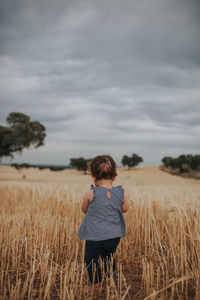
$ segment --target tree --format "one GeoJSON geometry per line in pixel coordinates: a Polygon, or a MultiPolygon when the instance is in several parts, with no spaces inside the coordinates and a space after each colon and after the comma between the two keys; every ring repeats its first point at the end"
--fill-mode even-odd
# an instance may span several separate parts
{"type": "Polygon", "coordinates": [[[12,163],[11,166],[16,168],[16,169],[20,171],[22,168],[26,168],[26,169],[31,167],[31,165],[27,163],[18,164],[16,163],[12,163]]]}
{"type": "Polygon", "coordinates": [[[195,170],[200,170],[200,155],[198,154],[197,154],[193,156],[191,162],[191,168],[195,170]]]}
{"type": "Polygon", "coordinates": [[[44,145],[44,141],[46,134],[44,125],[37,121],[30,121],[30,117],[22,113],[17,112],[13,112],[8,115],[7,119],[8,127],[0,125],[0,158],[4,156],[9,156],[13,158],[13,153],[17,152],[21,153],[23,149],[27,148],[28,150],[31,146],[37,148],[44,145]]]}
{"type": "Polygon", "coordinates": [[[171,162],[173,159],[174,158],[168,156],[166,157],[165,157],[161,160],[163,163],[165,167],[167,167],[171,166],[171,162]]]}
{"type": "Polygon", "coordinates": [[[162,160],[162,161],[166,168],[170,167],[173,169],[178,169],[180,173],[189,172],[192,170],[199,170],[200,168],[200,155],[193,155],[189,154],[185,155],[186,154],[181,154],[180,156],[176,158],[168,157],[164,157],[162,160]]]}
{"type": "Polygon", "coordinates": [[[88,167],[88,163],[92,160],[90,159],[85,159],[82,157],[78,157],[80,158],[71,158],[70,160],[70,164],[71,166],[76,168],[78,171],[82,171],[80,170],[84,171],[85,175],[88,167]]]}
{"type": "Polygon", "coordinates": [[[141,162],[143,162],[143,158],[134,153],[133,153],[131,157],[130,157],[126,155],[123,156],[121,162],[123,166],[126,166],[127,164],[128,168],[133,167],[137,165],[141,162]]]}
{"type": "Polygon", "coordinates": [[[130,157],[129,157],[126,155],[125,154],[122,158],[121,162],[123,166],[126,166],[127,165],[128,167],[129,163],[130,157]]]}

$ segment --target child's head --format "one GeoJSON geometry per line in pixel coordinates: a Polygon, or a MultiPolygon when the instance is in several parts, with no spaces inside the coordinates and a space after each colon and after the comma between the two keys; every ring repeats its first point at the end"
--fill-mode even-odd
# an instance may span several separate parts
{"type": "Polygon", "coordinates": [[[97,156],[91,161],[90,166],[91,174],[96,180],[107,179],[113,179],[117,176],[116,169],[116,164],[112,157],[108,155],[99,155],[101,156],[97,156]]]}

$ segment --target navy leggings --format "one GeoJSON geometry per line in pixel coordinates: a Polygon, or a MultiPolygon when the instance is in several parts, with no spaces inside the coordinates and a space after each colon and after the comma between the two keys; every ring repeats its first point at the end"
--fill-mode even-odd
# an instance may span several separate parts
{"type": "MultiPolygon", "coordinates": [[[[100,267],[98,262],[99,256],[103,261],[105,274],[106,272],[109,277],[109,270],[106,268],[108,267],[113,255],[115,252],[120,241],[120,237],[99,241],[92,241],[86,240],[85,249],[85,255],[84,259],[86,264],[89,276],[90,283],[95,283],[95,284],[101,281],[102,279],[100,267]]],[[[116,266],[116,264],[115,259],[113,256],[113,263],[112,267],[114,273],[116,266]]]]}

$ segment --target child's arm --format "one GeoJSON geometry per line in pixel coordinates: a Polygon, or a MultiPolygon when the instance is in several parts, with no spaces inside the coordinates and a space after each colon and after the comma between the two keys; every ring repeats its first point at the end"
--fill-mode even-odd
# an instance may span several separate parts
{"type": "Polygon", "coordinates": [[[123,213],[127,212],[129,208],[129,204],[128,204],[126,195],[124,195],[124,201],[122,205],[121,204],[121,209],[123,213]]]}
{"type": "Polygon", "coordinates": [[[84,195],[82,203],[81,208],[84,213],[86,213],[88,208],[89,203],[92,201],[93,197],[93,190],[88,191],[85,195],[84,195]]]}

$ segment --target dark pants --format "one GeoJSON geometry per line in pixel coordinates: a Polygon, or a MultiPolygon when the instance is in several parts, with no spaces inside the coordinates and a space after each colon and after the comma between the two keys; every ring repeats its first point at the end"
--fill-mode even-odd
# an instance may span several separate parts
{"type": "Polygon", "coordinates": [[[114,259],[113,255],[115,252],[120,241],[120,237],[99,241],[92,241],[86,240],[85,249],[85,255],[84,259],[86,264],[89,276],[89,279],[91,283],[97,283],[101,281],[102,279],[100,267],[98,262],[99,256],[103,261],[105,274],[106,272],[108,276],[110,275],[109,270],[109,264],[112,265],[112,270],[114,273],[116,266],[115,257],[114,259]],[[113,256],[113,261],[112,259],[113,256]]]}

